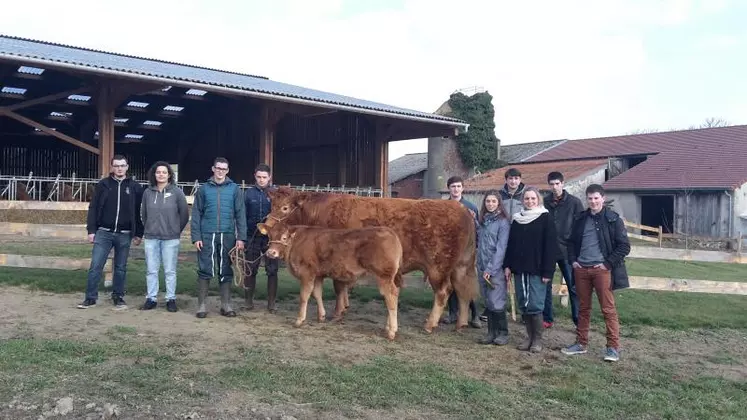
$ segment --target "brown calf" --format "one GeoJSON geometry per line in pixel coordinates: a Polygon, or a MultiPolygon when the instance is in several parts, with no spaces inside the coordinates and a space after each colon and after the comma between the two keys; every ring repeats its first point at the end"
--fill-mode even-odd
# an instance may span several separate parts
{"type": "MultiPolygon", "coordinates": [[[[298,191],[288,187],[282,187],[268,192],[272,207],[265,223],[269,227],[282,221],[290,225],[309,225],[333,228],[360,228],[368,226],[386,226],[392,228],[398,236],[403,248],[403,261],[399,275],[418,270],[424,271],[435,295],[432,311],[425,325],[425,330],[430,333],[438,324],[449,294],[455,290],[459,300],[459,315],[456,329],[467,326],[468,304],[477,294],[476,253],[476,237],[474,219],[466,209],[454,200],[420,200],[365,197],[343,194],[298,191]]],[[[347,289],[336,287],[337,297],[336,317],[341,316],[347,300],[347,289]]]]}
{"type": "Polygon", "coordinates": [[[386,331],[387,339],[394,340],[398,328],[397,311],[399,291],[398,274],[402,260],[403,248],[394,230],[384,227],[372,227],[357,229],[335,229],[307,226],[291,226],[284,223],[277,223],[271,228],[260,222],[258,229],[269,236],[269,245],[266,255],[272,258],[282,258],[287,263],[288,271],[301,282],[300,303],[298,316],[295,325],[300,326],[305,322],[307,311],[307,304],[312,291],[318,307],[318,318],[321,323],[326,316],[322,298],[322,285],[325,277],[331,277],[340,282],[352,283],[368,272],[376,277],[379,289],[384,298],[388,312],[386,331]]]}

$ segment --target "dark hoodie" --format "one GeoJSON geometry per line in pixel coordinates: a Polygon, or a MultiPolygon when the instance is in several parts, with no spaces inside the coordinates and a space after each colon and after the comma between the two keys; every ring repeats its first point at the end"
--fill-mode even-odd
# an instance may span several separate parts
{"type": "Polygon", "coordinates": [[[510,195],[507,184],[504,185],[500,192],[503,203],[504,208],[507,214],[509,224],[512,222],[514,214],[519,212],[522,210],[523,206],[522,200],[525,187],[525,183],[520,183],[515,193],[510,195]]]}
{"type": "Polygon", "coordinates": [[[149,186],[143,193],[141,208],[141,216],[144,227],[144,238],[164,240],[179,239],[189,220],[188,207],[185,196],[181,189],[172,183],[168,183],[161,193],[156,186],[149,186]]]}

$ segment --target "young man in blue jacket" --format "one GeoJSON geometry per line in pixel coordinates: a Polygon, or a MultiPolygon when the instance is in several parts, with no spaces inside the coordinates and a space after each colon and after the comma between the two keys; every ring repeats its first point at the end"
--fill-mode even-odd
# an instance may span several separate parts
{"type": "Polygon", "coordinates": [[[265,164],[259,164],[254,170],[255,184],[247,189],[245,193],[245,202],[247,222],[247,231],[253,231],[246,248],[246,262],[245,301],[245,305],[243,309],[250,310],[254,309],[253,300],[256,284],[256,276],[259,270],[260,260],[264,258],[265,270],[267,277],[267,295],[268,305],[267,309],[271,314],[276,311],[276,300],[278,284],[278,260],[273,258],[263,257],[268,248],[269,240],[267,236],[258,231],[257,224],[265,220],[271,209],[271,203],[266,191],[276,188],[271,184],[271,168],[265,164]]]}
{"type": "Polygon", "coordinates": [[[232,264],[229,252],[235,245],[239,251],[243,250],[247,235],[246,216],[243,195],[240,186],[228,178],[229,164],[227,159],[219,157],[214,159],[212,168],[213,176],[197,190],[193,205],[191,223],[191,240],[198,251],[198,310],[196,314],[197,318],[205,318],[207,314],[206,303],[210,279],[217,276],[219,280],[221,303],[220,313],[224,316],[235,317],[236,313],[231,306],[231,284],[233,280],[232,264]]]}

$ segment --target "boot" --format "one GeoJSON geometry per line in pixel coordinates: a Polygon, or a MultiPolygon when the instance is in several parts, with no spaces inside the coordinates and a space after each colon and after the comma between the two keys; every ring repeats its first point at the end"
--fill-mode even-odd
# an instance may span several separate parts
{"type": "Polygon", "coordinates": [[[207,314],[206,305],[206,300],[208,295],[209,285],[209,279],[198,278],[198,309],[195,317],[201,318],[205,318],[207,314]]]}
{"type": "Polygon", "coordinates": [[[522,314],[522,319],[525,325],[527,333],[527,337],[521,344],[517,346],[517,349],[521,351],[528,351],[530,348],[533,341],[534,335],[535,334],[534,327],[534,323],[533,323],[530,315],[522,314]]]}
{"type": "Polygon", "coordinates": [[[504,345],[508,344],[509,340],[508,329],[508,323],[506,310],[498,312],[489,312],[489,321],[491,316],[493,317],[496,328],[496,336],[492,344],[500,345],[504,345]]]}
{"type": "Polygon", "coordinates": [[[236,315],[235,311],[231,307],[231,281],[225,281],[227,282],[220,283],[221,307],[220,311],[221,315],[228,317],[235,317],[236,315]]]}
{"type": "Polygon", "coordinates": [[[473,328],[478,328],[476,329],[482,328],[482,324],[477,315],[477,311],[475,302],[472,300],[469,305],[470,315],[470,320],[468,323],[469,326],[473,328]]]}
{"type": "Polygon", "coordinates": [[[542,321],[543,323],[542,314],[538,314],[536,315],[532,315],[531,323],[533,324],[534,333],[531,346],[529,350],[533,353],[537,353],[542,351],[542,338],[543,328],[542,321]]]}
{"type": "Polygon", "coordinates": [[[277,273],[273,275],[268,275],[267,292],[268,307],[267,308],[270,313],[276,313],[276,301],[278,284],[278,280],[277,273]]]}
{"type": "Polygon", "coordinates": [[[488,333],[485,337],[478,340],[478,344],[493,344],[498,332],[496,321],[493,311],[488,311],[487,314],[488,333]]]}
{"type": "Polygon", "coordinates": [[[250,276],[246,278],[244,287],[245,291],[244,299],[245,297],[245,302],[244,306],[240,309],[249,311],[254,309],[253,298],[256,285],[256,276],[250,276]]]}
{"type": "Polygon", "coordinates": [[[452,292],[449,296],[447,300],[448,313],[448,317],[441,321],[445,324],[453,324],[457,322],[458,318],[458,300],[455,292],[452,292]]]}

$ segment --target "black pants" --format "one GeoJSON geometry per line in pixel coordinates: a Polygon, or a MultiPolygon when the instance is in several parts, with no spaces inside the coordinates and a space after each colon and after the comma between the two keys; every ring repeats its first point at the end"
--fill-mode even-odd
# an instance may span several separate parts
{"type": "Polygon", "coordinates": [[[268,236],[256,234],[248,245],[246,251],[247,268],[246,273],[247,276],[255,277],[257,276],[261,260],[264,259],[265,273],[269,276],[277,276],[279,264],[279,259],[268,258],[265,254],[269,245],[269,240],[268,236]]]}
{"type": "MultiPolygon", "coordinates": [[[[452,321],[456,321],[458,313],[459,307],[459,303],[458,298],[455,292],[452,292],[449,296],[448,301],[449,319],[452,321]]],[[[470,316],[470,321],[474,321],[477,316],[476,306],[474,300],[471,300],[469,304],[470,316]]]]}

